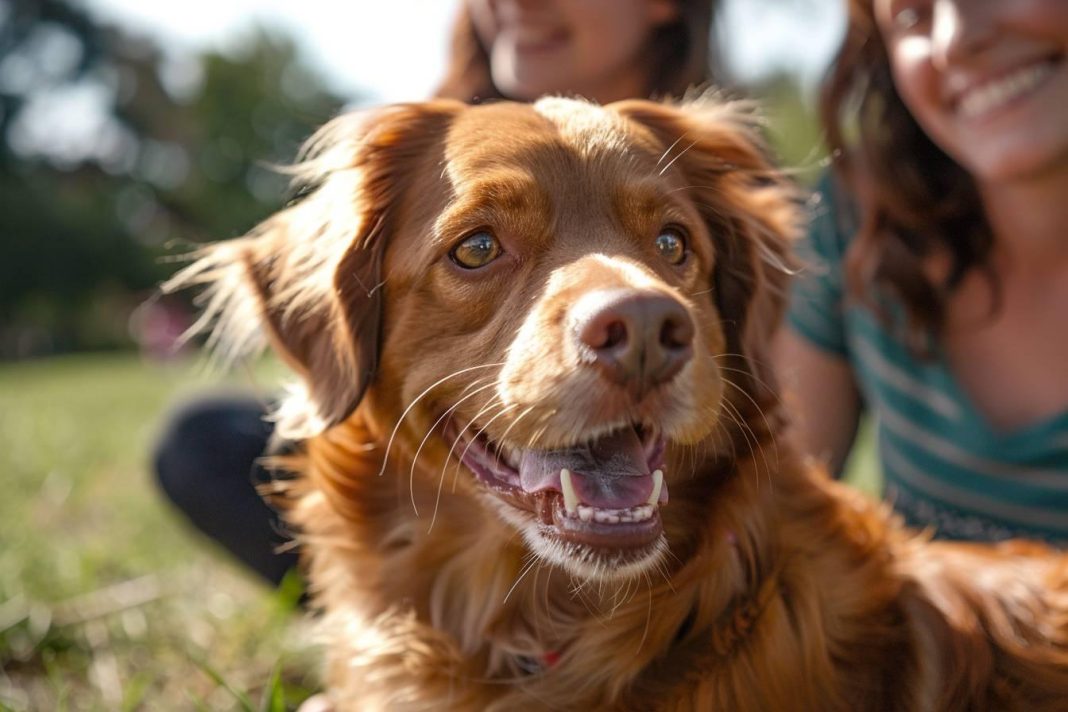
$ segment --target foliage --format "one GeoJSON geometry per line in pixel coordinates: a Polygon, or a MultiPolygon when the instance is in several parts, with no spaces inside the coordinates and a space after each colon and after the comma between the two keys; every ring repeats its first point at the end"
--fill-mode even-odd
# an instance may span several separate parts
{"type": "Polygon", "coordinates": [[[84,9],[65,0],[13,0],[0,20],[0,357],[22,356],[42,351],[101,347],[128,341],[126,316],[174,267],[159,258],[169,252],[183,252],[193,242],[238,236],[280,205],[286,181],[268,165],[290,162],[302,140],[339,109],[341,103],[304,64],[291,40],[261,30],[249,34],[243,46],[230,54],[214,52],[195,57],[165,54],[151,42],[96,23],[84,9]]]}
{"type": "Polygon", "coordinates": [[[759,96],[768,125],[769,139],[776,150],[780,164],[802,184],[813,186],[826,167],[826,155],[821,131],[813,103],[806,96],[796,77],[781,74],[767,78],[758,86],[752,88],[753,95],[759,96]]]}

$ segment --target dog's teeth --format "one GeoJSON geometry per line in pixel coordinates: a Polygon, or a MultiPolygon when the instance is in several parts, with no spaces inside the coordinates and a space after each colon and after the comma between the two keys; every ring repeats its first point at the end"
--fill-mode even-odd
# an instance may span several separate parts
{"type": "Polygon", "coordinates": [[[663,471],[657,468],[652,474],[654,486],[650,496],[646,503],[654,508],[658,505],[663,483],[663,471]]]}
{"type": "Polygon", "coordinates": [[[579,501],[571,479],[571,473],[567,468],[562,468],[560,474],[561,490],[563,497],[566,512],[570,515],[574,515],[578,509],[579,501]]]}
{"type": "Polygon", "coordinates": [[[583,522],[594,522],[606,524],[631,523],[643,522],[652,518],[656,510],[654,506],[645,504],[623,509],[607,508],[601,508],[580,504],[570,516],[576,516],[583,522]]]}

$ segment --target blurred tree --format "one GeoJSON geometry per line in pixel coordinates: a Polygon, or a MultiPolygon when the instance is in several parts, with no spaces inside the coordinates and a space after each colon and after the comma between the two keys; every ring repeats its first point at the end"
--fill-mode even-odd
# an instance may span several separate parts
{"type": "Polygon", "coordinates": [[[760,98],[763,113],[767,120],[769,139],[776,151],[779,163],[797,180],[803,184],[814,184],[827,168],[826,153],[822,130],[817,114],[814,97],[802,87],[798,76],[783,72],[768,75],[749,89],[752,94],[760,98]]]}
{"type": "Polygon", "coordinates": [[[280,204],[286,180],[266,166],[291,160],[303,138],[340,108],[341,102],[301,60],[293,43],[277,33],[254,29],[234,52],[186,56],[169,54],[151,42],[100,24],[79,6],[63,0],[12,0],[0,5],[0,357],[17,357],[45,351],[114,346],[127,340],[128,313],[173,267],[160,261],[167,243],[225,238],[242,233],[280,204]]]}

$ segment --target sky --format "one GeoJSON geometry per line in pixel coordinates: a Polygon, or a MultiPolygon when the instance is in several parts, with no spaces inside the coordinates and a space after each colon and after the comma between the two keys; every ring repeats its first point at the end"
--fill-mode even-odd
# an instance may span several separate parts
{"type": "MultiPolygon", "coordinates": [[[[461,0],[155,0],[80,0],[99,20],[123,27],[127,32],[150,37],[173,58],[190,57],[207,50],[224,52],[239,47],[257,25],[280,29],[295,40],[309,63],[320,71],[338,95],[358,105],[427,99],[442,76],[450,27],[461,0]]],[[[726,0],[718,30],[726,55],[728,75],[746,84],[772,71],[787,69],[799,75],[805,85],[814,87],[843,31],[842,0],[726,0]]],[[[35,94],[12,127],[8,137],[13,148],[22,155],[45,155],[59,165],[76,165],[91,158],[109,170],[121,172],[136,153],[129,149],[136,139],[109,114],[108,88],[83,82],[75,86],[35,94]]],[[[44,59],[61,63],[63,46],[50,47],[44,59]]],[[[164,64],[164,69],[183,66],[181,61],[164,64]]]]}
{"type": "MultiPolygon", "coordinates": [[[[175,50],[225,49],[237,43],[254,21],[282,28],[295,37],[311,63],[324,71],[336,90],[347,96],[363,96],[374,102],[418,100],[428,96],[441,76],[450,25],[459,0],[270,0],[82,0],[95,16],[149,35],[175,50]]],[[[728,63],[733,75],[745,82],[780,67],[795,68],[810,85],[824,68],[842,30],[841,0],[727,0],[720,32],[728,50],[728,63]]]]}

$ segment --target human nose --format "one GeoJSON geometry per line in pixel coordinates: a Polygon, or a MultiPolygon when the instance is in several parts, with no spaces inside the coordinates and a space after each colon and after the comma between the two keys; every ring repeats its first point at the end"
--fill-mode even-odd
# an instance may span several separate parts
{"type": "Polygon", "coordinates": [[[997,5],[1007,0],[935,0],[931,32],[932,50],[932,62],[936,68],[943,69],[956,61],[981,52],[989,45],[996,36],[997,26],[997,5]]]}

